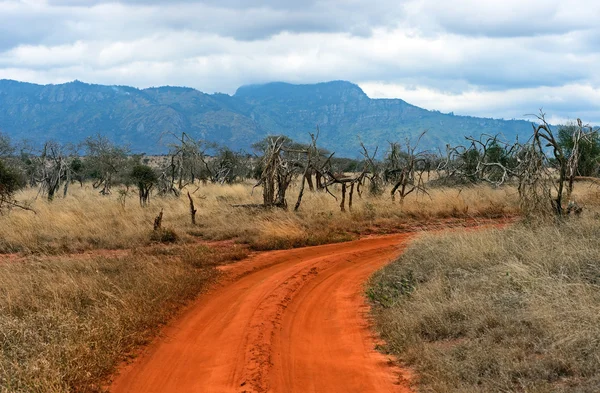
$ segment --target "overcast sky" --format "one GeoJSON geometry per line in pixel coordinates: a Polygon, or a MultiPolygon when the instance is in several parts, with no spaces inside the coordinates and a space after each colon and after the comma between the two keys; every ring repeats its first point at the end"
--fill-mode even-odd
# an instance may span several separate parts
{"type": "Polygon", "coordinates": [[[309,83],[342,79],[358,83],[370,97],[395,97],[428,109],[487,117],[520,118],[541,108],[555,121],[580,118],[587,122],[600,123],[600,2],[592,0],[405,0],[299,0],[289,1],[267,0],[120,0],[0,0],[0,77],[38,83],[60,83],[76,79],[91,83],[132,85],[140,88],[163,85],[190,86],[209,93],[216,92],[233,93],[239,85],[275,81],[309,83]]]}

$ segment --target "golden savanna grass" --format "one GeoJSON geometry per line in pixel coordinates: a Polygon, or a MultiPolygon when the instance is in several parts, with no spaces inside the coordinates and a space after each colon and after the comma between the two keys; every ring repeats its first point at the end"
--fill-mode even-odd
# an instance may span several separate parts
{"type": "MultiPolygon", "coordinates": [[[[462,190],[441,188],[431,190],[429,195],[411,195],[401,204],[392,202],[388,193],[375,197],[363,193],[362,199],[355,194],[353,212],[340,213],[339,202],[324,192],[306,193],[300,211],[296,214],[292,210],[298,190],[294,186],[289,192],[290,211],[252,209],[231,207],[235,204],[259,203],[261,199],[261,188],[253,190],[250,184],[208,185],[191,188],[198,212],[196,226],[191,225],[189,215],[189,203],[185,193],[178,197],[153,198],[148,208],[139,207],[135,192],[131,191],[123,206],[116,188],[112,195],[102,196],[88,186],[82,188],[72,187],[66,198],[56,198],[52,203],[36,196],[38,191],[29,189],[17,195],[18,200],[29,201],[37,213],[15,210],[0,217],[0,253],[23,252],[48,253],[75,252],[98,248],[120,249],[143,245],[149,242],[153,219],[164,208],[163,226],[171,228],[185,241],[195,237],[214,240],[235,239],[259,249],[282,248],[346,240],[360,233],[382,233],[400,230],[415,221],[476,217],[496,217],[517,214],[516,191],[511,188],[495,189],[485,186],[468,187],[462,190]]],[[[339,198],[339,190],[332,190],[339,198]]]]}
{"type": "MultiPolygon", "coordinates": [[[[297,184],[288,193],[289,211],[240,208],[234,204],[261,203],[261,190],[249,184],[231,185],[202,185],[189,188],[198,210],[195,227],[190,221],[188,199],[185,193],[178,197],[153,197],[149,207],[140,208],[135,192],[129,192],[124,204],[117,189],[109,196],[101,196],[89,186],[70,188],[69,196],[49,202],[37,196],[37,190],[28,189],[16,195],[18,200],[28,202],[37,214],[15,209],[0,216],[0,276],[0,392],[99,392],[118,363],[153,336],[160,325],[171,317],[180,306],[205,289],[217,276],[216,265],[245,258],[249,247],[256,249],[277,249],[348,240],[366,234],[413,230],[427,223],[439,223],[518,215],[517,192],[511,187],[496,189],[485,186],[467,187],[463,189],[439,188],[430,190],[430,196],[410,195],[402,204],[392,202],[387,192],[380,196],[355,195],[353,211],[340,213],[339,202],[323,192],[307,192],[299,213],[292,210],[298,191],[297,184]],[[173,244],[159,244],[160,236],[153,236],[152,226],[154,218],[162,208],[164,212],[163,227],[176,234],[178,240],[173,244]],[[232,241],[211,243],[212,240],[228,240],[232,241]]],[[[483,247],[472,252],[488,252],[483,247]]],[[[333,193],[339,196],[339,190],[332,188],[333,193]]]]}
{"type": "Polygon", "coordinates": [[[103,385],[119,363],[138,346],[145,343],[154,336],[159,326],[165,322],[187,301],[195,297],[218,275],[213,262],[221,259],[218,253],[208,251],[203,247],[187,247],[172,246],[145,249],[113,256],[91,255],[45,257],[31,256],[24,260],[0,262],[0,331],[2,335],[0,342],[0,391],[4,393],[40,393],[101,392],[103,385]]]}
{"type": "Polygon", "coordinates": [[[387,350],[416,370],[415,384],[420,392],[600,392],[600,263],[600,222],[593,213],[584,213],[584,217],[572,218],[561,224],[549,223],[533,226],[517,224],[508,228],[421,236],[398,260],[381,271],[370,280],[368,294],[374,305],[374,315],[377,327],[387,343],[387,350]]]}

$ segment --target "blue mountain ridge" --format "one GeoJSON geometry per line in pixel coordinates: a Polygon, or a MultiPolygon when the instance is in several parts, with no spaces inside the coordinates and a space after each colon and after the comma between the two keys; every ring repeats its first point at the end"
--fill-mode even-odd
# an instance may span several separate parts
{"type": "Polygon", "coordinates": [[[371,99],[355,84],[344,81],[299,85],[278,82],[240,87],[234,95],[217,93],[207,94],[192,88],[167,86],[142,89],[132,87],[89,84],[78,81],[53,85],[41,85],[0,79],[0,131],[9,135],[15,141],[25,139],[38,146],[49,139],[61,142],[79,142],[91,135],[101,134],[120,144],[128,144],[134,152],[153,154],[165,153],[176,135],[186,132],[192,137],[219,143],[235,150],[243,149],[251,152],[251,144],[269,135],[284,134],[300,142],[307,142],[318,125],[320,129],[319,145],[344,157],[358,157],[360,140],[372,149],[377,145],[383,152],[390,141],[404,142],[406,138],[416,138],[422,131],[428,130],[421,142],[422,149],[442,148],[447,144],[465,144],[464,136],[501,133],[505,139],[526,138],[531,132],[531,123],[523,120],[506,120],[460,116],[422,109],[399,99],[371,99]]]}

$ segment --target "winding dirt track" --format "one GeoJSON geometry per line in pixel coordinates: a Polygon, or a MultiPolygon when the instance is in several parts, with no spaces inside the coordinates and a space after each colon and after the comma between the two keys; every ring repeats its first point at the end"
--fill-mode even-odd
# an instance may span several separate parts
{"type": "Polygon", "coordinates": [[[321,393],[350,392],[411,392],[400,370],[394,367],[388,358],[374,350],[376,341],[369,329],[366,313],[368,309],[363,296],[365,282],[372,273],[400,254],[410,235],[400,234],[338,244],[257,254],[249,259],[226,267],[230,278],[225,283],[199,299],[176,321],[167,328],[159,339],[132,364],[121,371],[110,388],[111,393],[272,392],[317,392],[321,393]]]}

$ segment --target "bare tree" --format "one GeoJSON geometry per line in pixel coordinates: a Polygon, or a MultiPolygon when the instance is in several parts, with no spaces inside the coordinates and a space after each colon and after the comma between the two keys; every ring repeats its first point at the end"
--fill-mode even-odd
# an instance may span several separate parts
{"type": "Polygon", "coordinates": [[[428,168],[428,153],[417,151],[419,142],[426,132],[422,132],[413,146],[408,138],[405,143],[405,149],[403,152],[399,143],[390,143],[390,150],[387,155],[385,160],[384,179],[393,184],[390,194],[393,202],[397,193],[399,194],[401,202],[410,194],[415,191],[428,194],[423,177],[428,168]]]}
{"type": "MultiPolygon", "coordinates": [[[[565,201],[569,201],[577,175],[577,170],[580,158],[580,147],[583,142],[587,142],[596,136],[598,131],[589,125],[585,125],[578,119],[576,128],[572,134],[572,153],[567,155],[553,131],[553,127],[547,123],[544,112],[540,111],[536,118],[539,124],[533,124],[533,133],[526,143],[521,144],[518,140],[514,143],[503,142],[498,136],[483,134],[478,138],[466,137],[469,144],[463,146],[447,147],[447,155],[438,168],[445,172],[445,179],[469,182],[485,182],[497,186],[512,182],[517,184],[520,198],[521,208],[525,215],[532,217],[551,215],[563,216],[565,212],[565,201]]],[[[572,200],[567,210],[580,212],[572,200]]]]}
{"type": "Polygon", "coordinates": [[[523,147],[518,143],[509,143],[502,140],[499,135],[482,134],[477,138],[470,136],[465,137],[467,144],[455,146],[447,145],[445,156],[440,160],[437,168],[442,184],[465,184],[485,182],[495,186],[499,186],[514,179],[518,176],[518,167],[520,163],[516,158],[523,147]]]}
{"type": "Polygon", "coordinates": [[[201,140],[194,140],[186,133],[182,131],[181,136],[171,134],[176,141],[168,145],[170,148],[168,166],[161,168],[159,179],[159,194],[166,194],[170,193],[179,196],[182,189],[189,184],[193,184],[198,179],[206,179],[209,172],[205,155],[205,151],[210,146],[201,140]]]}
{"type": "Polygon", "coordinates": [[[282,136],[267,138],[266,143],[267,143],[262,162],[262,172],[259,180],[255,187],[262,186],[263,190],[263,206],[268,207],[273,206],[283,208],[287,208],[286,193],[295,173],[297,173],[298,167],[293,161],[284,158],[285,147],[289,139],[282,136]]]}
{"type": "Polygon", "coordinates": [[[100,193],[104,195],[110,194],[114,177],[125,168],[129,151],[126,147],[117,146],[105,137],[98,135],[96,136],[87,138],[84,145],[86,151],[85,164],[87,168],[91,171],[92,178],[94,179],[93,186],[96,189],[101,188],[100,193]]]}
{"type": "Polygon", "coordinates": [[[553,212],[558,216],[564,215],[565,211],[563,205],[565,200],[569,199],[572,192],[580,157],[579,150],[580,143],[591,138],[597,131],[588,125],[584,126],[581,120],[577,119],[577,128],[573,134],[573,150],[570,156],[566,156],[562,146],[553,134],[552,127],[547,123],[544,112],[540,111],[536,117],[540,124],[533,126],[533,135],[529,142],[525,144],[520,159],[523,163],[519,180],[519,191],[523,210],[529,214],[536,213],[553,212]],[[552,168],[556,169],[558,180],[552,168]]]}
{"type": "Polygon", "coordinates": [[[368,179],[370,183],[369,188],[369,192],[373,195],[381,195],[383,192],[383,181],[380,166],[376,159],[378,148],[377,146],[372,154],[370,154],[367,148],[362,141],[360,145],[362,149],[361,154],[363,157],[363,168],[362,172],[364,175],[362,176],[360,181],[357,185],[357,187],[361,187],[363,179],[368,179]]]}
{"type": "Polygon", "coordinates": [[[46,142],[40,154],[32,156],[31,159],[37,162],[33,167],[37,170],[34,175],[35,183],[39,185],[41,193],[47,196],[48,201],[53,200],[61,185],[63,185],[63,197],[67,196],[68,188],[72,180],[72,172],[73,174],[72,164],[76,156],[76,149],[70,145],[63,146],[56,142],[46,142]]]}
{"type": "Polygon", "coordinates": [[[328,181],[324,184],[324,188],[334,184],[341,184],[341,193],[340,210],[345,213],[346,209],[345,207],[346,203],[346,195],[348,192],[348,210],[352,212],[353,201],[353,197],[355,189],[361,184],[367,173],[366,168],[360,174],[348,176],[344,174],[336,175],[330,172],[327,173],[328,177],[328,181]]]}
{"type": "Polygon", "coordinates": [[[498,135],[493,136],[485,134],[482,134],[479,139],[471,137],[466,137],[467,141],[471,142],[469,150],[478,152],[471,155],[477,157],[474,167],[469,167],[470,171],[466,175],[477,180],[486,182],[495,186],[499,186],[518,175],[517,169],[519,164],[514,155],[522,149],[518,141],[513,144],[501,140],[498,135]]]}
{"type": "Polygon", "coordinates": [[[316,134],[310,133],[311,143],[304,147],[298,147],[293,151],[304,157],[298,159],[304,167],[302,174],[300,189],[294,210],[298,211],[301,204],[305,189],[305,185],[308,185],[310,191],[321,190],[325,190],[329,192],[326,184],[324,180],[331,169],[331,160],[334,154],[318,148],[317,143],[320,131],[318,127],[316,134]],[[315,183],[312,180],[313,175],[315,178],[315,183]],[[316,182],[316,190],[314,185],[316,182]]]}

